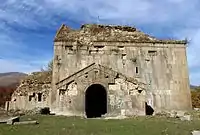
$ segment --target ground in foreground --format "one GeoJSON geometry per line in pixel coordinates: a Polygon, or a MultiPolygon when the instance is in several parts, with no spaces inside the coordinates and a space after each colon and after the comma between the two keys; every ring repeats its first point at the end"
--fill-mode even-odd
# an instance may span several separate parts
{"type": "Polygon", "coordinates": [[[37,125],[0,125],[0,135],[128,135],[132,134],[137,135],[190,135],[192,130],[200,130],[200,121],[181,121],[177,119],[167,118],[140,117],[121,120],[117,120],[95,119],[82,119],[78,117],[51,116],[36,116],[26,116],[21,119],[26,119],[28,118],[34,120],[38,120],[39,124],[37,125]]]}

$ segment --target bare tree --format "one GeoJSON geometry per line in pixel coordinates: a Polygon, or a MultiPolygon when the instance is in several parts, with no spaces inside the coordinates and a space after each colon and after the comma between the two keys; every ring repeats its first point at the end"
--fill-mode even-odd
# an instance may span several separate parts
{"type": "Polygon", "coordinates": [[[51,60],[48,64],[47,69],[48,71],[52,71],[53,69],[53,60],[51,60]]]}
{"type": "Polygon", "coordinates": [[[50,71],[54,70],[53,69],[53,60],[52,60],[50,61],[49,62],[45,67],[41,67],[40,71],[41,69],[41,72],[50,71]]]}

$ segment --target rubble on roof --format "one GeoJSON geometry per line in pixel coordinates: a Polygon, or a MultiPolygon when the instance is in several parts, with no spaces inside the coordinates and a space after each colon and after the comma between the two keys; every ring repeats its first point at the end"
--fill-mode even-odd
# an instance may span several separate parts
{"type": "Polygon", "coordinates": [[[160,40],[146,34],[140,31],[133,27],[125,26],[105,25],[89,24],[85,24],[84,26],[83,24],[79,30],[73,30],[68,27],[64,25],[62,25],[60,29],[58,31],[55,38],[55,41],[76,41],[80,43],[80,44],[84,44],[88,45],[92,44],[92,42],[131,42],[150,43],[179,43],[184,44],[187,42],[180,40],[160,40]]]}
{"type": "Polygon", "coordinates": [[[34,72],[30,75],[29,75],[23,79],[20,84],[20,85],[13,94],[13,96],[18,95],[22,96],[26,96],[28,93],[29,92],[41,91],[46,92],[44,91],[49,92],[47,91],[50,87],[51,88],[52,72],[50,71],[45,71],[43,72],[34,72]]]}

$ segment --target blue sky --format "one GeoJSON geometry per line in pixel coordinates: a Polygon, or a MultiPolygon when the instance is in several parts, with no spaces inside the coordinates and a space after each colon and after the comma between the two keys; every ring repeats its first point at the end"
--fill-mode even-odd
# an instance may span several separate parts
{"type": "Polygon", "coordinates": [[[159,38],[168,38],[183,39],[188,38],[190,42],[187,49],[187,54],[190,76],[190,81],[192,85],[200,85],[200,61],[199,57],[200,45],[200,0],[167,0],[163,1],[159,0],[86,0],[8,0],[0,0],[0,72],[6,72],[15,71],[28,73],[34,71],[38,71],[48,63],[53,55],[53,39],[57,30],[60,26],[63,23],[73,28],[79,28],[81,24],[89,23],[113,24],[134,26],[146,33],[159,38]],[[99,17],[99,21],[97,21],[98,15],[99,17]]]}

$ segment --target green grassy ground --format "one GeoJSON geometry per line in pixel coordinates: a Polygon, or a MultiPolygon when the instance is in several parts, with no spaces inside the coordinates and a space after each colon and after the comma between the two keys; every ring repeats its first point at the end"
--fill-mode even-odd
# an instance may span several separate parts
{"type": "MultiPolygon", "coordinates": [[[[62,117],[54,116],[31,116],[32,120],[38,120],[40,124],[36,125],[0,125],[0,135],[190,135],[192,130],[200,130],[200,121],[185,122],[175,119],[158,118],[146,117],[142,117],[120,120],[116,120],[94,119],[84,119],[72,117],[68,118],[63,116],[62,117]]],[[[22,118],[26,119],[27,117],[22,118]]]]}

